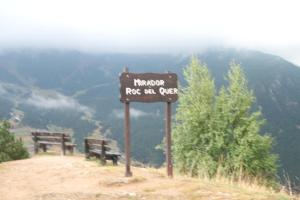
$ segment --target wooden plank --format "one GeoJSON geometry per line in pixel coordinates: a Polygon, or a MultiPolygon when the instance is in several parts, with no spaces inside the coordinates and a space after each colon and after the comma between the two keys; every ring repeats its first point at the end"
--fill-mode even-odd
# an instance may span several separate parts
{"type": "Polygon", "coordinates": [[[53,145],[59,145],[62,143],[58,142],[54,142],[44,141],[39,141],[36,143],[40,144],[44,144],[53,145]]]}
{"type": "MultiPolygon", "coordinates": [[[[49,137],[49,139],[53,138],[60,139],[63,137],[61,136],[33,136],[36,137],[38,139],[48,139],[49,137]]],[[[65,136],[64,138],[68,140],[71,140],[71,137],[67,136],[68,137],[65,136]]]]}
{"type": "Polygon", "coordinates": [[[101,155],[101,150],[99,149],[91,149],[89,152],[101,155]]]}
{"type": "MultiPolygon", "coordinates": [[[[116,152],[106,152],[106,154],[104,155],[111,156],[121,156],[121,154],[116,152]]],[[[101,150],[97,149],[91,149],[90,152],[95,153],[101,155],[101,150]]]]}
{"type": "Polygon", "coordinates": [[[124,72],[119,76],[121,86],[120,91],[121,96],[120,98],[121,102],[173,102],[177,101],[178,97],[178,92],[177,75],[174,73],[166,73],[162,74],[154,73],[134,73],[124,72]]]}
{"type": "Polygon", "coordinates": [[[68,146],[73,146],[73,147],[77,146],[77,145],[73,143],[65,142],[65,145],[68,146]]]}
{"type": "Polygon", "coordinates": [[[108,140],[98,139],[86,138],[86,142],[90,145],[96,144],[101,145],[102,145],[103,142],[105,144],[103,145],[108,145],[109,141],[108,140]]]}
{"type": "MultiPolygon", "coordinates": [[[[57,145],[61,145],[61,142],[55,142],[43,141],[39,141],[36,143],[41,144],[57,145]]],[[[73,146],[74,147],[78,145],[71,143],[70,143],[65,143],[66,146],[73,146]]]]}
{"type": "MultiPolygon", "coordinates": [[[[56,137],[51,137],[45,136],[47,137],[41,136],[39,137],[37,137],[37,141],[39,142],[40,141],[44,141],[48,142],[46,141],[51,142],[62,142],[62,138],[56,137]]],[[[67,142],[71,142],[71,139],[69,138],[67,138],[63,141],[67,142]]]]}
{"type": "Polygon", "coordinates": [[[70,135],[66,133],[51,132],[41,132],[38,131],[30,133],[34,136],[48,136],[61,137],[64,133],[65,137],[70,137],[70,135]]]}
{"type": "Polygon", "coordinates": [[[121,154],[120,153],[112,152],[106,152],[106,155],[109,156],[121,156],[121,154]]]}
{"type": "MultiPolygon", "coordinates": [[[[100,149],[101,150],[102,149],[102,145],[96,144],[89,144],[89,149],[100,149]]],[[[110,151],[111,149],[111,148],[105,145],[104,144],[105,151],[110,151]]]]}

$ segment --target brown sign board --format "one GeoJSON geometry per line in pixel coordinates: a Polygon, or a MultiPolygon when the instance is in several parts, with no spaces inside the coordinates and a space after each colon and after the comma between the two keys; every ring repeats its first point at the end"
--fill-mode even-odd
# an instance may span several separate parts
{"type": "Polygon", "coordinates": [[[178,97],[178,93],[177,76],[175,73],[166,73],[162,74],[154,73],[135,73],[123,72],[120,76],[120,95],[121,93],[120,101],[123,102],[173,102],[177,101],[178,97]]]}

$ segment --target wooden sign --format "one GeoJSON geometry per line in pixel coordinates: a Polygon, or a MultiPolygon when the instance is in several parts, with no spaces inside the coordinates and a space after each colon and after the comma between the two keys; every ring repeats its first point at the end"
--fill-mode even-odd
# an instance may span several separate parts
{"type": "Polygon", "coordinates": [[[129,73],[126,67],[124,71],[120,76],[120,92],[121,96],[120,99],[124,104],[124,132],[125,160],[125,176],[128,177],[132,176],[131,165],[130,138],[130,102],[160,102],[158,101],[166,102],[166,107],[165,112],[166,118],[165,123],[166,145],[166,154],[167,174],[169,177],[173,177],[173,170],[171,150],[171,103],[176,101],[178,99],[177,76],[175,73],[167,73],[163,74],[151,73],[129,73]]]}
{"type": "Polygon", "coordinates": [[[177,76],[175,73],[167,73],[163,74],[151,73],[133,73],[123,72],[120,76],[120,85],[121,83],[120,92],[121,96],[120,98],[121,102],[173,102],[177,101],[178,97],[177,76]]]}

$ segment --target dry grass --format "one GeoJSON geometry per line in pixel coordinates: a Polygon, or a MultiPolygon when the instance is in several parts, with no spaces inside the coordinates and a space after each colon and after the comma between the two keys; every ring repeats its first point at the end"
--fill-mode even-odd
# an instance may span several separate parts
{"type": "Polygon", "coordinates": [[[294,199],[283,192],[276,192],[256,184],[243,182],[235,183],[229,180],[220,177],[215,180],[192,178],[181,176],[175,174],[175,178],[171,179],[165,176],[165,169],[141,168],[133,167],[132,170],[134,176],[130,178],[124,178],[124,166],[102,166],[93,161],[88,161],[80,156],[60,156],[42,155],[25,160],[9,162],[0,164],[0,200],[52,200],[56,199],[65,200],[92,200],[113,199],[166,200],[180,200],[184,199],[191,200],[211,199],[234,200],[288,200],[294,199]]]}
{"type": "Polygon", "coordinates": [[[102,182],[102,180],[98,183],[102,186],[107,187],[113,187],[117,186],[118,187],[126,185],[140,183],[146,181],[146,178],[142,177],[130,177],[132,178],[127,178],[111,179],[104,179],[102,182]]]}

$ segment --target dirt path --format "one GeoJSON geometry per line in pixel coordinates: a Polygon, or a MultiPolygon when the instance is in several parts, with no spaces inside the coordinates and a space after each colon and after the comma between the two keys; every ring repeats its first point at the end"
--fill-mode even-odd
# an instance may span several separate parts
{"type": "MultiPolygon", "coordinates": [[[[115,166],[102,166],[94,161],[86,161],[83,157],[69,156],[62,157],[60,156],[37,156],[30,159],[17,161],[8,162],[0,164],[0,200],[79,200],[126,199],[156,199],[154,200],[165,199],[179,200],[186,199],[241,199],[241,193],[239,188],[231,188],[228,193],[228,188],[217,184],[208,183],[202,182],[196,179],[182,178],[171,179],[164,177],[164,171],[160,170],[140,168],[133,168],[134,178],[125,178],[123,166],[113,167],[115,166]]],[[[278,199],[271,195],[266,197],[265,192],[256,192],[254,199],[278,199]]],[[[247,190],[243,199],[253,199],[253,194],[247,190]]]]}
{"type": "Polygon", "coordinates": [[[155,170],[149,173],[148,170],[135,170],[136,174],[135,178],[124,178],[123,171],[124,170],[121,166],[117,167],[111,166],[100,166],[96,161],[85,161],[84,157],[66,156],[37,156],[30,159],[4,163],[0,165],[0,200],[41,200],[64,199],[73,200],[82,199],[86,200],[101,199],[121,199],[142,197],[138,195],[139,189],[134,187],[137,183],[142,185],[146,179],[154,178],[160,178],[163,176],[159,171],[155,172],[155,170]],[[138,176],[143,173],[143,177],[138,176]]]}

